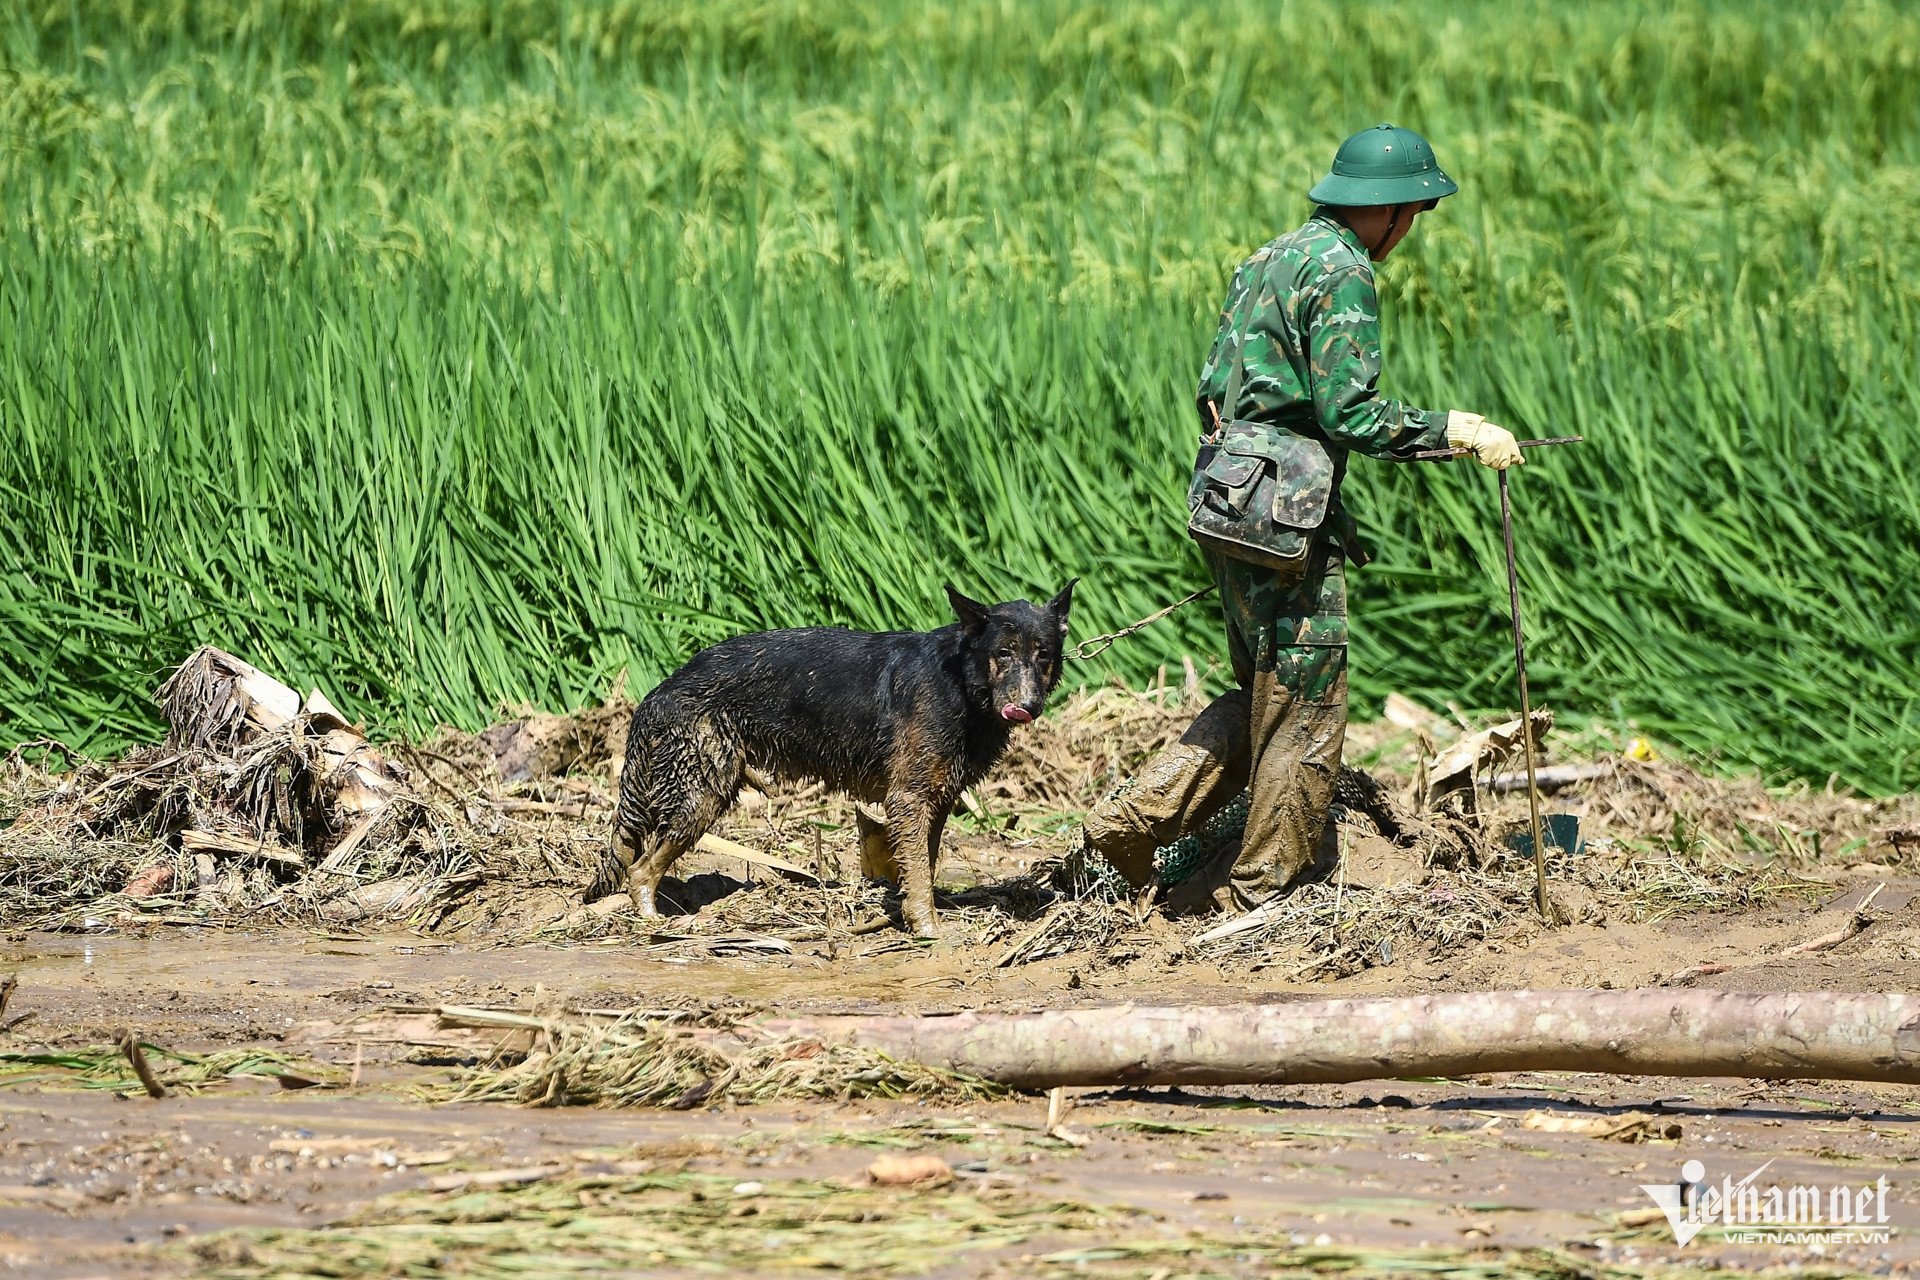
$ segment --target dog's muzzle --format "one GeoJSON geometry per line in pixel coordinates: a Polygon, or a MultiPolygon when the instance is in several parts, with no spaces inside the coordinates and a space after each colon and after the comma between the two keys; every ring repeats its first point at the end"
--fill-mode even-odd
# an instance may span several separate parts
{"type": "Polygon", "coordinates": [[[1033,721],[1033,714],[1017,704],[1009,703],[1001,708],[1000,713],[1004,720],[1011,723],[1022,724],[1033,721]]]}

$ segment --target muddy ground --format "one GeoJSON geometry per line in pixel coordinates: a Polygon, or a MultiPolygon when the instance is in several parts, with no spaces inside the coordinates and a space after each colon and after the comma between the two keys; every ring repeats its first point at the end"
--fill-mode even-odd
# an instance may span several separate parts
{"type": "MultiPolygon", "coordinates": [[[[726,1002],[799,1013],[1283,999],[1325,994],[1642,983],[1681,962],[1760,950],[1819,934],[1872,886],[1837,885],[1831,902],[1721,921],[1709,941],[1695,922],[1571,928],[1471,950],[1447,968],[1379,966],[1343,981],[1290,983],[1205,964],[1081,970],[1071,957],[1015,970],[991,969],[993,948],[902,948],[826,959],[823,945],[777,956],[726,956],[677,962],[629,944],[500,947],[399,936],[158,929],[143,937],[28,934],[6,942],[6,968],[21,975],[8,1048],[97,1046],[128,1026],[146,1041],[192,1052],[260,1044],[334,1063],[336,1081],[360,1058],[360,1082],[293,1090],[249,1079],[159,1100],[80,1088],[51,1068],[0,1091],[0,1263],[24,1275],[330,1274],[331,1245],[308,1243],[285,1257],[253,1241],[256,1228],[313,1228],[383,1213],[395,1194],[445,1184],[448,1175],[519,1169],[589,1206],[595,1189],[636,1170],[678,1180],[663,1194],[717,1198],[755,1216],[720,1219],[725,1269],[770,1273],[827,1261],[854,1274],[1266,1274],[1282,1264],[1388,1270],[1495,1263],[1573,1274],[1604,1264],[1822,1265],[1882,1275],[1919,1265],[1920,1194],[1907,1171],[1920,1157],[1920,1093],[1905,1087],[1531,1075],[1309,1088],[1077,1091],[1066,1123],[1083,1147],[1044,1135],[1045,1099],[1023,1098],[951,1106],[865,1102],[670,1112],[423,1104],[410,1091],[462,1068],[405,1062],[401,1047],[317,1039],[382,1006],[527,1005],[560,994],[601,1009],[726,1002]],[[1738,1179],[1763,1163],[1781,1185],[1890,1182],[1888,1243],[1817,1248],[1674,1241],[1637,1185],[1670,1180],[1692,1158],[1738,1179]],[[859,1175],[878,1151],[934,1151],[963,1172],[955,1184],[930,1190],[861,1190],[859,1175]],[[1651,1112],[1664,1122],[1637,1144],[1525,1128],[1529,1112],[1651,1112]],[[836,1196],[877,1201],[895,1230],[849,1228],[814,1215],[836,1196]],[[802,1226],[762,1229],[763,1198],[805,1193],[802,1226]]],[[[1887,954],[1869,930],[1840,949],[1699,980],[1744,990],[1911,990],[1920,963],[1887,954]]],[[[693,1264],[653,1248],[576,1242],[543,1245],[648,1274],[693,1264]]],[[[434,1245],[451,1275],[501,1265],[503,1243],[434,1245]]],[[[421,1195],[401,1216],[414,1221],[468,1193],[467,1183],[421,1195]]],[[[1907,915],[1917,883],[1901,880],[1878,895],[1889,922],[1907,915]]],[[[366,1250],[366,1274],[404,1273],[386,1245],[366,1250]]]]}
{"type": "MultiPolygon", "coordinates": [[[[1908,855],[1879,834],[1913,807],[1641,769],[1634,786],[1567,791],[1551,807],[1583,816],[1590,849],[1554,863],[1570,922],[1551,928],[1526,917],[1523,864],[1441,872],[1354,822],[1345,877],[1318,888],[1326,912],[1238,948],[1196,945],[1203,923],[1104,905],[968,899],[966,886],[1012,882],[1062,851],[1076,810],[1183,716],[1159,705],[1145,728],[1131,711],[1103,730],[1065,729],[1051,764],[1038,749],[950,830],[946,940],[923,944],[887,928],[850,931],[879,898],[786,882],[704,853],[684,870],[715,902],[665,925],[573,914],[589,807],[532,799],[561,867],[398,924],[206,910],[118,902],[3,935],[0,968],[20,980],[0,1024],[0,1266],[22,1275],[786,1274],[822,1268],[858,1275],[1625,1275],[1707,1267],[1902,1274],[1920,1267],[1920,1091],[1904,1087],[1530,1074],[1297,1088],[1072,1090],[1064,1130],[1047,1131],[1045,1097],[613,1110],[436,1102],[483,1065],[470,1049],[424,1047],[380,1030],[441,1006],[696,1010],[729,1015],[994,1010],[1548,987],[1688,986],[1753,991],[1900,991],[1920,986],[1920,883],[1908,855]],[[1740,1243],[1711,1230],[1682,1247],[1640,1184],[1673,1184],[1689,1159],[1737,1182],[1885,1187],[1888,1222],[1854,1242],[1740,1243]],[[865,1172],[879,1154],[939,1154],[952,1179],[921,1187],[870,1186],[865,1172]],[[149,1099],[109,1048],[124,1029],[145,1043],[168,1097],[149,1099]],[[184,1087],[193,1071],[160,1048],[235,1064],[241,1074],[184,1087]],[[1364,914],[1369,900],[1434,917],[1398,932],[1364,914]],[[1564,1130],[1565,1118],[1632,1114],[1613,1137],[1564,1130]],[[1851,927],[1859,933],[1817,952],[1783,956],[1788,948],[1851,927]],[[1363,945],[1328,946],[1314,920],[1343,935],[1368,929],[1363,945]],[[1452,902],[1483,927],[1445,928],[1452,902]],[[841,927],[818,901],[845,895],[841,927]]],[[[802,791],[735,817],[732,836],[809,865],[844,853],[846,813],[802,791]]],[[[1349,759],[1407,774],[1407,735],[1358,732],[1349,759]]],[[[1562,755],[1605,756],[1607,743],[1561,742],[1562,755]]]]}

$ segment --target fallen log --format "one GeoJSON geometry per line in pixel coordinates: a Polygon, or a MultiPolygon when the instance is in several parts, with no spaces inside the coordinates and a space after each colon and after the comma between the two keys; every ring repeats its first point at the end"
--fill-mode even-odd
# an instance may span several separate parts
{"type": "Polygon", "coordinates": [[[811,1037],[874,1049],[893,1057],[1036,1090],[1064,1086],[1341,1083],[1410,1076],[1446,1076],[1509,1071],[1570,1071],[1652,1076],[1840,1079],[1920,1084],[1920,995],[1818,993],[1763,994],[1649,989],[1519,991],[1201,1007],[1117,1007],[1006,1015],[967,1013],[941,1017],[856,1017],[774,1021],[759,1025],[771,1034],[811,1037]]]}

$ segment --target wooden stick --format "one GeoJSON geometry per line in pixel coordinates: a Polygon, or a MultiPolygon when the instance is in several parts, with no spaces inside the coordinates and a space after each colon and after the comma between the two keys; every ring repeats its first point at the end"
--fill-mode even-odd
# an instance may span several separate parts
{"type": "Polygon", "coordinates": [[[778,872],[802,883],[816,885],[821,882],[817,876],[794,864],[761,852],[743,844],[713,835],[705,835],[700,838],[696,847],[711,854],[735,858],[778,872]]]}
{"type": "Polygon", "coordinates": [[[178,834],[183,851],[194,853],[205,852],[216,856],[226,854],[245,857],[252,857],[296,867],[305,867],[306,859],[297,851],[285,848],[264,838],[245,839],[216,833],[185,829],[178,834]]]}
{"type": "Polygon", "coordinates": [[[1066,907],[1064,900],[1050,908],[1035,925],[997,958],[989,968],[994,969],[1006,967],[1052,926],[1055,920],[1066,907]]]}
{"type": "Polygon", "coordinates": [[[1265,925],[1278,913],[1282,895],[1278,894],[1252,909],[1217,926],[1196,938],[1191,945],[1196,947],[1265,925]]]}
{"type": "Polygon", "coordinates": [[[1844,1079],[1920,1084],[1920,995],[1815,993],[1759,994],[1658,989],[1519,991],[1211,1007],[1123,1007],[1004,1015],[968,1013],[939,1017],[828,1018],[764,1023],[765,1031],[862,1045],[897,1057],[1037,1090],[1063,1085],[1340,1083],[1408,1076],[1452,1076],[1503,1071],[1567,1071],[1659,1076],[1844,1079]]]}
{"type": "MultiPolygon", "coordinates": [[[[563,802],[553,802],[511,798],[489,799],[487,803],[503,812],[514,813],[537,813],[579,818],[583,817],[592,799],[585,793],[576,793],[578,800],[563,802]]],[[[604,805],[606,801],[597,801],[604,805]]]]}
{"type": "Polygon", "coordinates": [[[160,1083],[146,1059],[140,1043],[130,1030],[123,1029],[118,1033],[117,1046],[128,1059],[136,1075],[149,1097],[157,1099],[167,1097],[165,1087],[160,1083]]]}
{"type": "Polygon", "coordinates": [[[1845,942],[1861,933],[1872,921],[1856,916],[1850,920],[1841,928],[1786,949],[1770,959],[1776,959],[1828,950],[1845,942]]]}
{"type": "Polygon", "coordinates": [[[1068,1101],[1065,1086],[1057,1086],[1049,1091],[1047,1118],[1044,1132],[1047,1136],[1076,1148],[1088,1145],[1089,1139],[1070,1130],[1064,1123],[1068,1107],[1068,1101]]]}
{"type": "Polygon", "coordinates": [[[1516,655],[1516,670],[1521,716],[1521,729],[1536,881],[1536,904],[1543,920],[1550,926],[1559,924],[1548,894],[1544,834],[1539,808],[1535,735],[1525,658],[1524,632],[1522,620],[1508,470],[1502,469],[1497,474],[1510,602],[1512,636],[1516,655]]]}
{"type": "Polygon", "coordinates": [[[458,1172],[437,1176],[429,1181],[427,1190],[438,1193],[496,1189],[520,1186],[546,1180],[566,1172],[566,1166],[557,1164],[519,1168],[472,1172],[458,1172]]]}
{"type": "Polygon", "coordinates": [[[1332,930],[1337,934],[1347,881],[1348,859],[1348,842],[1344,833],[1336,826],[1338,877],[1332,923],[1332,930]]]}

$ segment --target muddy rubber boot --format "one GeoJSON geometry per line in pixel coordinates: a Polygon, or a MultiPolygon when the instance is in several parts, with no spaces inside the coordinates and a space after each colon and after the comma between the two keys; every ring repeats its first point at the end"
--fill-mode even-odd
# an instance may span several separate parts
{"type": "Polygon", "coordinates": [[[1291,885],[1326,855],[1322,840],[1338,838],[1328,819],[1339,771],[1346,724],[1344,650],[1328,649],[1305,660],[1337,667],[1337,672],[1316,697],[1301,696],[1284,686],[1274,672],[1261,672],[1255,678],[1252,728],[1255,758],[1250,785],[1250,810],[1240,852],[1226,883],[1214,888],[1214,903],[1223,910],[1245,910],[1291,885]]]}
{"type": "Polygon", "coordinates": [[[1298,878],[1298,882],[1320,882],[1334,877],[1338,873],[1341,851],[1339,825],[1330,817],[1324,824],[1311,862],[1298,878]]]}
{"type": "Polygon", "coordinates": [[[1238,845],[1228,845],[1206,863],[1196,867],[1187,878],[1169,887],[1163,896],[1164,911],[1170,916],[1178,917],[1211,913],[1220,910],[1220,894],[1230,893],[1230,877],[1238,856],[1238,845]]]}
{"type": "Polygon", "coordinates": [[[1153,757],[1129,782],[1100,802],[1086,817],[1084,830],[1087,847],[1108,861],[1136,891],[1148,884],[1155,872],[1154,851],[1194,830],[1235,798],[1247,783],[1250,692],[1238,688],[1219,697],[1202,710],[1179,740],[1153,757]]]}

